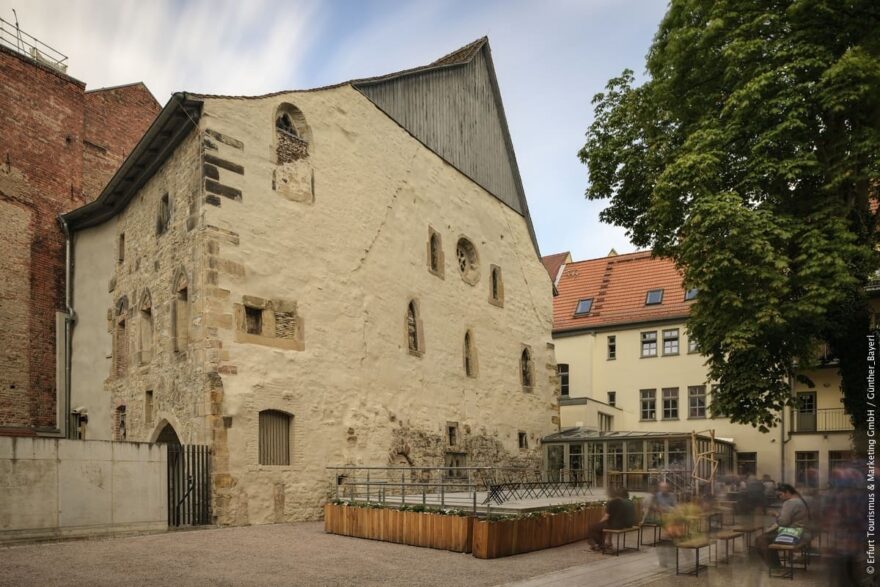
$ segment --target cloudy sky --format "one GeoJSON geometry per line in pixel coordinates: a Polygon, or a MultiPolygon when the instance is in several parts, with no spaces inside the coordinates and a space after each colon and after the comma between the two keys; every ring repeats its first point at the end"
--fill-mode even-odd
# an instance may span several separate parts
{"type": "Polygon", "coordinates": [[[322,2],[283,0],[0,0],[0,18],[12,22],[15,8],[21,28],[70,57],[68,73],[96,88],[143,80],[163,105],[173,91],[183,90],[207,93],[252,94],[313,87],[420,66],[480,37],[488,35],[515,148],[542,254],[570,250],[576,260],[605,256],[612,246],[620,253],[634,250],[623,230],[597,222],[603,203],[584,200],[588,172],[576,157],[592,117],[591,97],[626,67],[643,72],[645,55],[666,7],[666,0],[482,0],[412,1],[394,0],[326,0],[322,2]]]}

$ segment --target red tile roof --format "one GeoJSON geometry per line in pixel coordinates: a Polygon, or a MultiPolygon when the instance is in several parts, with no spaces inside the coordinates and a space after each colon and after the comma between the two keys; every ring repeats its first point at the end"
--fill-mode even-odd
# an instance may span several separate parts
{"type": "Polygon", "coordinates": [[[682,285],[682,277],[671,260],[651,257],[650,250],[624,255],[618,255],[567,264],[558,283],[558,295],[553,299],[554,307],[553,331],[556,332],[677,318],[686,318],[689,313],[690,302],[684,302],[685,291],[682,285]],[[662,303],[654,305],[645,305],[647,292],[654,289],[664,289],[662,303]],[[593,298],[591,313],[581,316],[574,316],[579,300],[593,298]]]}
{"type": "Polygon", "coordinates": [[[550,276],[551,280],[555,282],[560,268],[566,261],[570,261],[570,252],[565,252],[549,255],[542,257],[542,261],[546,269],[550,276]]]}

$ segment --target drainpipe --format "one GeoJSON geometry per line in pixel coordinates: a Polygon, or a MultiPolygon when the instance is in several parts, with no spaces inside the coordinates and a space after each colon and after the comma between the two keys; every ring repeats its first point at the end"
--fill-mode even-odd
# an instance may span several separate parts
{"type": "Polygon", "coordinates": [[[60,412],[58,426],[62,435],[67,438],[72,438],[70,426],[71,384],[72,330],[75,319],[72,304],[72,237],[67,223],[62,214],[58,214],[58,219],[65,237],[65,305],[64,328],[64,383],[62,408],[60,412]]]}
{"type": "MultiPolygon", "coordinates": [[[[786,483],[786,477],[785,458],[786,450],[786,444],[791,440],[789,432],[789,438],[786,438],[786,431],[785,427],[786,417],[786,407],[783,405],[782,412],[780,431],[781,468],[780,477],[780,483],[786,483]]],[[[794,396],[795,379],[794,378],[793,370],[789,370],[789,378],[790,396],[794,396]]]]}

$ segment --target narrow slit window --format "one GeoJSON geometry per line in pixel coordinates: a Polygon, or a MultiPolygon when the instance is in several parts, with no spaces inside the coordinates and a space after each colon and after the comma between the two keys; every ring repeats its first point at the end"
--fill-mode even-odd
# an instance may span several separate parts
{"type": "Polygon", "coordinates": [[[521,381],[523,386],[529,388],[533,386],[533,375],[531,361],[531,357],[529,349],[523,349],[520,360],[521,364],[520,366],[521,370],[521,381]]]}
{"type": "Polygon", "coordinates": [[[472,335],[470,331],[465,333],[464,340],[464,367],[466,376],[471,378],[476,377],[476,358],[472,335]]]}
{"type": "Polygon", "coordinates": [[[569,396],[569,364],[557,364],[557,371],[560,381],[560,395],[565,397],[569,396]]]}

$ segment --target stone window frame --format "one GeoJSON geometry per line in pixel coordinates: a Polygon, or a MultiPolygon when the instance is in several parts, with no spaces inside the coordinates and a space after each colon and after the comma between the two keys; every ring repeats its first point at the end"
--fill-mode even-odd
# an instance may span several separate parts
{"type": "Polygon", "coordinates": [[[420,309],[420,304],[418,298],[411,298],[407,304],[403,322],[404,332],[404,340],[408,353],[413,356],[422,357],[425,352],[425,348],[424,329],[420,309]]]}
{"type": "Polygon", "coordinates": [[[289,102],[282,102],[274,109],[271,123],[273,128],[271,147],[272,151],[270,160],[277,165],[281,165],[295,161],[307,159],[311,155],[314,144],[312,132],[301,109],[289,102]],[[305,156],[291,161],[281,161],[278,154],[279,142],[279,136],[282,132],[284,136],[305,144],[305,156]],[[292,133],[280,127],[278,121],[283,117],[287,117],[295,132],[292,133]]]}
{"type": "Polygon", "coordinates": [[[155,415],[155,395],[153,389],[147,389],[144,393],[144,421],[145,425],[152,425],[155,415]]]}
{"type": "Polygon", "coordinates": [[[529,450],[528,436],[527,432],[519,430],[517,435],[518,441],[518,448],[521,450],[529,450]]]}
{"type": "Polygon", "coordinates": [[[117,264],[122,265],[125,260],[125,232],[121,231],[117,238],[117,264]]]}
{"type": "Polygon", "coordinates": [[[459,235],[456,244],[456,263],[462,280],[469,285],[474,286],[479,282],[480,276],[480,265],[479,252],[471,239],[464,235],[459,235]]]}
{"type": "Polygon", "coordinates": [[[524,391],[528,392],[533,390],[535,383],[535,377],[534,362],[532,350],[529,345],[522,345],[521,348],[519,363],[519,376],[521,385],[524,391]]]}
{"type": "Polygon", "coordinates": [[[491,305],[503,308],[504,306],[504,287],[502,271],[500,266],[493,264],[490,267],[490,279],[489,296],[488,300],[491,305]]]}
{"type": "Polygon", "coordinates": [[[259,466],[271,467],[290,466],[293,462],[294,449],[293,445],[295,418],[294,414],[280,409],[268,408],[259,411],[257,417],[257,461],[259,466]],[[277,430],[269,430],[270,426],[277,427],[277,430]]]}
{"type": "Polygon", "coordinates": [[[127,373],[129,366],[129,347],[127,322],[129,310],[127,296],[124,295],[116,301],[114,316],[112,323],[113,337],[113,374],[117,377],[124,377],[127,373]]]}
{"type": "Polygon", "coordinates": [[[304,332],[305,328],[304,319],[298,311],[298,304],[295,302],[277,299],[267,299],[243,294],[241,303],[233,303],[234,329],[234,341],[240,343],[261,345],[286,350],[301,351],[305,350],[304,332]],[[276,313],[292,313],[295,318],[295,329],[293,338],[278,337],[276,330],[276,313]],[[245,308],[253,308],[262,310],[261,322],[262,330],[260,334],[253,334],[246,331],[247,324],[245,308]]]}
{"type": "Polygon", "coordinates": [[[445,259],[442,244],[442,235],[431,226],[429,224],[428,229],[428,240],[426,246],[426,252],[427,256],[426,260],[429,273],[441,279],[445,279],[445,259]]]}
{"type": "Polygon", "coordinates": [[[141,300],[138,306],[138,340],[137,364],[142,365],[148,364],[152,360],[152,356],[155,345],[155,317],[153,314],[153,308],[152,297],[148,288],[145,288],[141,296],[141,300]]]}
{"type": "Polygon", "coordinates": [[[447,421],[446,426],[446,446],[450,448],[459,447],[461,443],[460,427],[458,421],[447,421]]]}
{"type": "Polygon", "coordinates": [[[188,275],[185,269],[177,268],[172,283],[171,330],[171,343],[173,351],[180,356],[184,356],[189,345],[192,313],[192,309],[188,275]],[[186,305],[186,316],[181,318],[181,301],[186,305]],[[181,320],[185,320],[186,324],[180,325],[181,320]],[[185,334],[185,337],[180,336],[182,330],[185,334]]]}
{"type": "Polygon", "coordinates": [[[473,329],[467,329],[463,338],[463,350],[462,355],[463,359],[463,367],[466,377],[471,378],[477,378],[479,373],[478,356],[474,336],[473,329]]]}
{"type": "Polygon", "coordinates": [[[160,197],[159,206],[157,211],[156,228],[156,233],[157,237],[166,233],[170,230],[173,213],[173,202],[170,193],[166,192],[160,197]]]}

